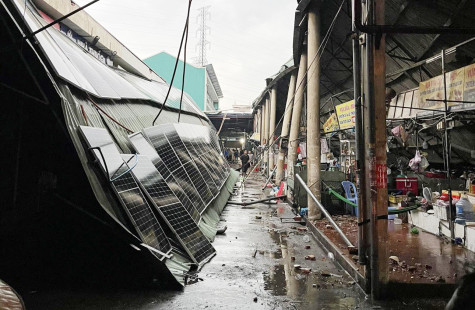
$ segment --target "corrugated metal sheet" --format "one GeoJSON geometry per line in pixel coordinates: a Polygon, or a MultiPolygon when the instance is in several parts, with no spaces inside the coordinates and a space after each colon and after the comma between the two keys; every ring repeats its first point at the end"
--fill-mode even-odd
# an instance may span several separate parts
{"type": "MultiPolygon", "coordinates": [[[[152,101],[158,103],[163,103],[169,86],[167,84],[144,79],[124,71],[112,68],[102,63],[57,30],[52,27],[34,36],[38,41],[40,46],[57,75],[69,83],[89,93],[95,97],[120,100],[127,99],[152,101]]],[[[31,10],[25,10],[25,20],[30,29],[34,31],[46,24],[40,15],[31,10]]],[[[189,96],[185,94],[183,99],[182,110],[190,112],[206,117],[204,113],[200,110],[189,96]]],[[[178,109],[181,93],[182,92],[173,87],[166,105],[178,109]]],[[[20,3],[15,2],[20,9],[21,7],[20,3]]]]}

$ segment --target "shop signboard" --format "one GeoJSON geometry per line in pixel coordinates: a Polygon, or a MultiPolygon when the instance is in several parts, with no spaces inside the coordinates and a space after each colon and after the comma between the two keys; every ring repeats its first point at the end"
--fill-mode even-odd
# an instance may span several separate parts
{"type": "Polygon", "coordinates": [[[356,101],[352,100],[351,101],[338,105],[335,107],[339,125],[339,127],[341,130],[353,128],[355,127],[355,102],[356,101]]]}
{"type": "Polygon", "coordinates": [[[426,81],[420,82],[419,89],[420,102],[419,105],[420,108],[429,109],[439,109],[443,107],[443,102],[435,101],[428,101],[427,99],[443,100],[444,98],[443,80],[442,76],[438,76],[426,81]]]}
{"type": "Polygon", "coordinates": [[[465,66],[464,79],[464,86],[463,93],[464,91],[463,100],[466,101],[470,101],[475,102],[475,64],[473,64],[466,67],[465,66]]]}
{"type": "Polygon", "coordinates": [[[332,113],[325,123],[324,122],[323,129],[325,133],[327,133],[337,131],[339,128],[338,121],[337,117],[335,113],[332,113]]]}

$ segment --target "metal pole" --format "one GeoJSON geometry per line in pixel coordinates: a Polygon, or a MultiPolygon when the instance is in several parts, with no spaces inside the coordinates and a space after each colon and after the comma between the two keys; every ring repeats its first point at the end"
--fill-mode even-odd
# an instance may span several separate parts
{"type": "Polygon", "coordinates": [[[449,225],[451,241],[454,242],[455,239],[454,224],[453,218],[454,216],[452,201],[451,176],[451,168],[450,164],[451,160],[451,154],[450,143],[447,120],[448,107],[447,96],[446,71],[445,73],[445,52],[446,51],[442,50],[441,55],[441,66],[443,79],[444,101],[444,146],[445,158],[446,174],[448,185],[449,207],[449,225]]]}
{"type": "MultiPolygon", "coordinates": [[[[289,134],[290,128],[290,122],[292,114],[293,105],[293,101],[295,90],[296,84],[297,72],[293,71],[290,79],[285,110],[284,111],[284,119],[283,119],[281,135],[282,139],[287,139],[289,134]]],[[[284,171],[285,151],[282,147],[282,141],[279,148],[279,153],[277,163],[276,184],[280,184],[284,177],[284,171]]]]}
{"type": "Polygon", "coordinates": [[[337,224],[335,223],[330,214],[314,195],[309,188],[298,174],[295,174],[295,177],[300,183],[307,193],[310,198],[312,199],[334,228],[340,235],[344,241],[347,245],[347,246],[352,248],[354,247],[352,243],[351,243],[337,224]]]}
{"type": "Polygon", "coordinates": [[[366,265],[369,246],[368,237],[369,237],[365,232],[365,227],[369,227],[369,215],[366,211],[367,199],[365,190],[367,185],[365,171],[366,171],[364,157],[365,148],[364,141],[362,109],[361,100],[361,60],[359,40],[359,36],[360,34],[355,25],[355,8],[354,0],[353,1],[352,21],[353,37],[353,86],[355,105],[355,129],[356,151],[357,183],[359,201],[358,202],[358,220],[359,224],[358,229],[358,263],[361,265],[366,265]]]}
{"type": "MultiPolygon", "coordinates": [[[[308,64],[307,85],[307,184],[318,200],[321,198],[321,186],[320,177],[321,153],[320,130],[320,61],[317,55],[314,62],[308,64]]],[[[308,44],[307,48],[309,57],[315,57],[318,52],[320,44],[320,30],[321,24],[319,4],[313,0],[308,12],[308,36],[307,34],[308,44]]],[[[321,219],[322,215],[313,199],[308,197],[307,201],[308,209],[308,219],[311,220],[321,219]]]]}
{"type": "Polygon", "coordinates": [[[276,166],[269,174],[268,179],[267,179],[265,184],[263,188],[262,189],[262,190],[266,190],[265,189],[269,183],[271,179],[277,168],[276,166]]]}

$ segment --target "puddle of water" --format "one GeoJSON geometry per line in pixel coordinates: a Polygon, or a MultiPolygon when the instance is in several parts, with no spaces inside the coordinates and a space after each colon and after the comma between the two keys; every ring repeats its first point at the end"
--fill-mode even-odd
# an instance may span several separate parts
{"type": "Polygon", "coordinates": [[[270,272],[264,275],[264,289],[270,291],[271,291],[272,295],[277,296],[283,296],[287,294],[286,279],[284,265],[276,265],[271,268],[270,272]]]}

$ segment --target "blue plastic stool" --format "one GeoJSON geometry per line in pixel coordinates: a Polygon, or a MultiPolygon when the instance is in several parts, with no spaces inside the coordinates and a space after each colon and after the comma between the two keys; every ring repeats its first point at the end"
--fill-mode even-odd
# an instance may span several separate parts
{"type": "MultiPolygon", "coordinates": [[[[356,187],[352,182],[348,181],[344,181],[341,183],[345,193],[346,199],[358,205],[358,200],[356,187]]],[[[348,209],[352,215],[354,215],[358,216],[358,208],[352,206],[346,203],[347,207],[347,211],[348,209]]]]}

